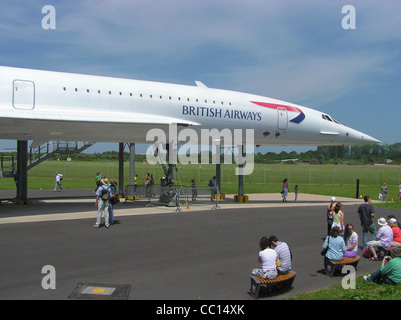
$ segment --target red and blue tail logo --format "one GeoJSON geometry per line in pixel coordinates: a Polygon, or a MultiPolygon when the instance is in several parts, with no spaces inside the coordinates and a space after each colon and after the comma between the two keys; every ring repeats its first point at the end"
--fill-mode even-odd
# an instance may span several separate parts
{"type": "Polygon", "coordinates": [[[291,112],[295,112],[299,113],[296,117],[290,120],[290,122],[296,123],[300,123],[301,122],[305,119],[305,115],[302,110],[298,108],[285,105],[276,104],[263,102],[259,102],[251,101],[253,103],[263,107],[274,109],[284,109],[291,112]]]}

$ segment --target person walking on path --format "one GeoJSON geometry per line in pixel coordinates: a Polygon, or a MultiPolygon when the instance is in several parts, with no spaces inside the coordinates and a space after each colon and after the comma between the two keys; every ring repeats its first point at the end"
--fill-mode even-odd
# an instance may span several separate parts
{"type": "Polygon", "coordinates": [[[388,203],[387,194],[387,188],[386,183],[383,183],[382,187],[381,185],[381,190],[380,194],[381,192],[383,202],[386,201],[384,202],[388,203]]]}
{"type": "Polygon", "coordinates": [[[53,191],[54,192],[56,192],[58,187],[59,187],[61,192],[63,192],[64,191],[62,186],[61,181],[63,179],[63,175],[61,173],[60,175],[58,171],[56,171],[55,182],[55,187],[53,191]]]}

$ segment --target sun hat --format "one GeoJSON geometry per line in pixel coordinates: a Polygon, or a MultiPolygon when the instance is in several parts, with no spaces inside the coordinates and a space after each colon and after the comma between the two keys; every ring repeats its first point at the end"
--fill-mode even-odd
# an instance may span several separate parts
{"type": "Polygon", "coordinates": [[[378,224],[381,226],[383,226],[387,225],[386,219],[382,217],[378,220],[378,224]]]}

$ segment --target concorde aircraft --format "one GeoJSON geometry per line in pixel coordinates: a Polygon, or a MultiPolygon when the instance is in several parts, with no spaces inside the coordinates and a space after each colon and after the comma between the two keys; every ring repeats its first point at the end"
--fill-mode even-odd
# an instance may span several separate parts
{"type": "Polygon", "coordinates": [[[49,141],[54,140],[73,141],[153,143],[145,139],[148,130],[157,128],[167,130],[170,124],[176,124],[179,131],[185,128],[191,128],[198,132],[204,129],[254,130],[254,145],[347,145],[373,143],[380,142],[372,137],[342,124],[329,115],[306,107],[258,95],[232,91],[209,88],[199,81],[193,86],[88,75],[36,70],[10,67],[0,67],[0,139],[49,141]]]}

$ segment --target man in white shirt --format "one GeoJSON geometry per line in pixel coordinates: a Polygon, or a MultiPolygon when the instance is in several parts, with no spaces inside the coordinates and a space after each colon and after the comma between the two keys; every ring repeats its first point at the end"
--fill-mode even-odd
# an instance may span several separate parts
{"type": "Polygon", "coordinates": [[[62,192],[64,191],[61,184],[61,180],[63,179],[63,175],[61,173],[60,175],[58,171],[56,171],[55,183],[55,187],[53,191],[53,192],[57,191],[57,187],[59,187],[62,192]]]}
{"type": "Polygon", "coordinates": [[[380,247],[386,248],[386,249],[392,246],[393,238],[393,233],[391,228],[387,223],[386,219],[382,217],[378,221],[378,223],[381,227],[378,232],[376,236],[375,240],[367,242],[368,247],[371,252],[373,256],[370,260],[378,260],[377,253],[376,255],[376,250],[380,247]]]}

